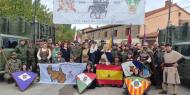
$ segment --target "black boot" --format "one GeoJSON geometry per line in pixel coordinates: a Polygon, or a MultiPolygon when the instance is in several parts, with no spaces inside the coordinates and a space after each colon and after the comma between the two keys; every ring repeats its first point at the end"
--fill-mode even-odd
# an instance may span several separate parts
{"type": "Polygon", "coordinates": [[[162,91],[160,92],[158,93],[160,94],[167,94],[167,91],[162,91]]]}

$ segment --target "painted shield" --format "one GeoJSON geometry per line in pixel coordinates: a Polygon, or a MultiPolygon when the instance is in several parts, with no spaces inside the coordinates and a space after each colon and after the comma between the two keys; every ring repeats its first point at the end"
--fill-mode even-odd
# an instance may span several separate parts
{"type": "Polygon", "coordinates": [[[130,95],[143,95],[145,92],[146,91],[148,90],[151,84],[151,82],[143,78],[137,77],[131,76],[133,77],[129,77],[125,78],[125,82],[127,87],[127,89],[130,95]]]}
{"type": "Polygon", "coordinates": [[[27,89],[35,79],[37,76],[38,75],[32,72],[28,72],[20,71],[21,72],[16,72],[12,73],[12,76],[16,82],[16,83],[21,91],[23,91],[27,89]]]}
{"type": "Polygon", "coordinates": [[[82,93],[87,87],[91,85],[91,83],[95,80],[96,76],[96,74],[92,73],[81,73],[83,74],[79,74],[77,77],[77,85],[79,93],[82,93]]]}
{"type": "Polygon", "coordinates": [[[121,64],[122,66],[123,71],[125,76],[127,77],[132,75],[133,74],[133,70],[137,67],[132,63],[134,62],[130,61],[128,62],[126,62],[121,64]]]}

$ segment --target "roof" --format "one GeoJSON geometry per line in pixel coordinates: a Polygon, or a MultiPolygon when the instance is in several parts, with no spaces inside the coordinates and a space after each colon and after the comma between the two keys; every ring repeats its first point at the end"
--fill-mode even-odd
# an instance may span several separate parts
{"type": "Polygon", "coordinates": [[[89,27],[82,29],[80,30],[83,31],[93,29],[90,25],[89,27]]]}
{"type": "MultiPolygon", "coordinates": [[[[84,32],[87,33],[88,33],[103,29],[105,29],[114,27],[123,26],[121,25],[104,25],[106,26],[102,26],[97,28],[92,28],[89,30],[86,29],[90,29],[88,28],[90,27],[82,29],[81,31],[87,30],[87,31],[84,32]]],[[[168,9],[168,8],[169,7],[166,6],[162,7],[158,9],[153,10],[145,13],[145,18],[150,16],[154,14],[162,11],[168,9]]],[[[172,4],[171,7],[177,7],[186,13],[190,15],[190,13],[185,10],[175,3],[176,4],[172,4]]],[[[153,37],[157,37],[157,34],[154,34],[157,32],[148,34],[147,33],[147,37],[151,37],[149,38],[153,37]]],[[[145,36],[139,35],[139,37],[143,37],[145,36]]]]}
{"type": "MultiPolygon", "coordinates": [[[[106,26],[102,26],[97,28],[93,28],[90,30],[84,32],[88,33],[100,30],[105,29],[116,27],[121,26],[123,25],[104,25],[106,26]]],[[[80,30],[83,31],[84,31],[84,29],[80,30]]],[[[86,30],[86,29],[85,28],[85,30],[86,30]]]]}
{"type": "MultiPolygon", "coordinates": [[[[147,12],[146,11],[145,17],[146,17],[150,16],[154,14],[162,11],[168,9],[168,8],[169,7],[165,6],[163,7],[162,7],[158,9],[147,12]]],[[[176,4],[172,4],[171,7],[175,7],[173,6],[177,7],[186,13],[190,15],[190,13],[185,10],[175,3],[176,4]]]]}

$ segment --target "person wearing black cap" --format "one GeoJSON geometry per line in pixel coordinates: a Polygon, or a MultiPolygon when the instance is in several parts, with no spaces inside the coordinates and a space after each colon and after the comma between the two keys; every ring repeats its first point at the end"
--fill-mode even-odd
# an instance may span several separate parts
{"type": "Polygon", "coordinates": [[[177,85],[180,84],[180,78],[178,72],[178,68],[177,70],[178,64],[179,64],[184,61],[184,56],[176,51],[172,50],[172,48],[171,44],[166,44],[166,53],[164,55],[164,62],[163,67],[164,65],[163,76],[163,83],[162,92],[159,93],[162,94],[167,94],[169,90],[170,92],[171,90],[171,94],[173,95],[177,95],[177,85]]]}
{"type": "Polygon", "coordinates": [[[36,72],[37,66],[37,48],[35,47],[33,42],[29,42],[27,50],[27,67],[28,71],[29,69],[33,71],[34,72],[36,72]]]}
{"type": "Polygon", "coordinates": [[[11,74],[14,72],[21,71],[21,69],[22,65],[21,67],[22,63],[20,59],[19,60],[17,56],[18,56],[16,52],[12,52],[9,60],[8,60],[6,65],[5,66],[5,71],[4,78],[7,82],[8,80],[8,84],[9,83],[15,82],[14,81],[11,74]]]}
{"type": "Polygon", "coordinates": [[[154,74],[155,73],[154,77],[155,83],[157,89],[161,89],[162,87],[162,82],[163,70],[161,64],[164,63],[164,59],[165,49],[165,43],[160,43],[160,45],[156,50],[154,54],[154,63],[153,61],[155,69],[155,70],[154,74]]]}
{"type": "Polygon", "coordinates": [[[22,62],[24,64],[28,63],[27,62],[27,49],[26,40],[25,39],[21,39],[19,42],[19,44],[20,45],[16,46],[15,51],[18,55],[18,57],[22,62]]]}

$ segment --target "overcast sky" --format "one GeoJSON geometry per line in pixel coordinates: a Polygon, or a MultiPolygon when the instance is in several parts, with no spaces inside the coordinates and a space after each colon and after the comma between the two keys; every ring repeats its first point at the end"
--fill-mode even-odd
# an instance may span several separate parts
{"type": "MultiPolygon", "coordinates": [[[[146,12],[149,11],[159,8],[164,6],[166,0],[146,0],[146,3],[145,8],[146,6],[145,10],[146,12]]],[[[190,6],[190,0],[173,0],[174,3],[176,3],[183,8],[189,6],[190,6]]],[[[47,5],[48,8],[52,11],[53,11],[53,0],[41,0],[41,3],[45,5],[47,5]]],[[[81,29],[89,26],[95,27],[98,25],[89,25],[79,24],[81,25],[77,24],[76,25],[72,25],[77,27],[77,29],[81,29]]],[[[189,13],[190,11],[190,7],[189,7],[184,10],[187,10],[189,13]]]]}

